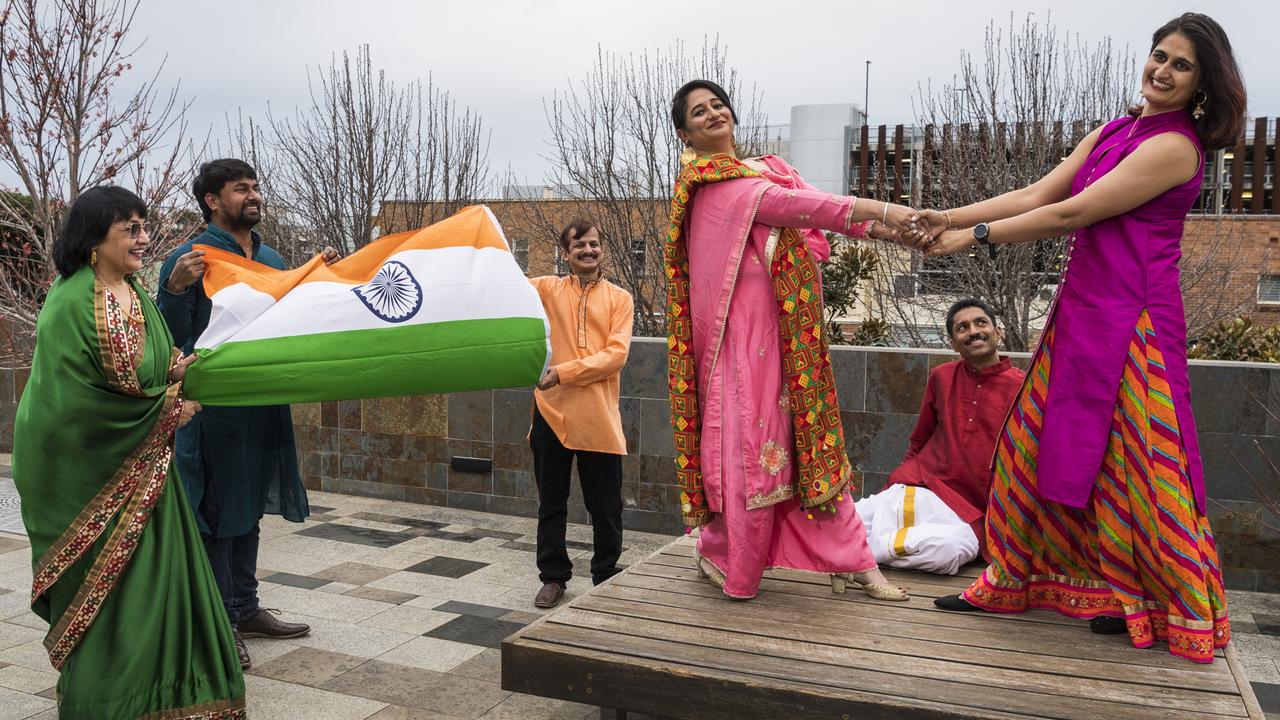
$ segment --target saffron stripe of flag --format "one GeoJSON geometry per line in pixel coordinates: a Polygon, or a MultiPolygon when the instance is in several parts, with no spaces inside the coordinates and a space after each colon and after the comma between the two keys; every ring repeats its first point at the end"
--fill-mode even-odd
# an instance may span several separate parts
{"type": "Polygon", "coordinates": [[[263,405],[422,394],[534,385],[549,357],[549,327],[539,297],[520,270],[493,214],[485,206],[473,206],[442,222],[416,231],[388,236],[329,266],[317,257],[295,270],[277,271],[231,253],[206,247],[205,290],[213,304],[209,325],[196,342],[197,361],[187,370],[186,396],[209,405],[263,405]]]}

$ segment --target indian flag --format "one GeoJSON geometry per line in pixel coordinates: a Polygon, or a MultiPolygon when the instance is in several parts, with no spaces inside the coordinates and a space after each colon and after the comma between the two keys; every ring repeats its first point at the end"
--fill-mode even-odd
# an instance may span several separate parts
{"type": "Polygon", "coordinates": [[[515,262],[498,222],[486,206],[472,206],[442,222],[414,231],[388,236],[329,266],[318,256],[296,270],[280,271],[207,246],[204,288],[213,305],[209,325],[194,345],[200,357],[187,371],[185,395],[208,405],[263,405],[447,392],[534,385],[549,357],[549,328],[540,299],[515,262]]]}

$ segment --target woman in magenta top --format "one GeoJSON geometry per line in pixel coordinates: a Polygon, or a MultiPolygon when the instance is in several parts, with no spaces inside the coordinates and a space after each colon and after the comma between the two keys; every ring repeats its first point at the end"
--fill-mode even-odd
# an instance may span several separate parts
{"type": "Polygon", "coordinates": [[[1229,628],[1217,552],[1205,514],[1204,481],[1191,406],[1185,350],[1186,328],[1177,272],[1183,223],[1201,189],[1205,150],[1233,145],[1243,126],[1246,96],[1228,39],[1220,26],[1206,15],[1187,13],[1157,29],[1142,75],[1143,104],[1091,133],[1061,165],[1034,185],[979,203],[937,214],[952,229],[940,235],[928,254],[948,255],[978,243],[1019,243],[1074,232],[1059,290],[1027,378],[998,441],[987,526],[991,565],[963,594],[936,601],[947,609],[1016,612],[1039,607],[1090,620],[1095,633],[1128,633],[1139,648],[1167,638],[1172,653],[1200,662],[1212,662],[1215,649],[1229,642],[1229,628]]]}

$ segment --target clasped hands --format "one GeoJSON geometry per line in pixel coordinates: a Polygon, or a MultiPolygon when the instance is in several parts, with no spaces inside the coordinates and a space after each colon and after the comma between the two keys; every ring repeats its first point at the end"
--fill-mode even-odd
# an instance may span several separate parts
{"type": "Polygon", "coordinates": [[[879,239],[889,239],[921,252],[928,258],[954,254],[971,246],[974,242],[971,231],[964,229],[949,229],[947,212],[935,210],[917,210],[903,205],[889,204],[883,223],[889,234],[879,239]]]}

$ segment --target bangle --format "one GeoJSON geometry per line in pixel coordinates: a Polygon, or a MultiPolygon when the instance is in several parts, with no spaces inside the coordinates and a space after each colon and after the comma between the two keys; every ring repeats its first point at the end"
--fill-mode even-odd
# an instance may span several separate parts
{"type": "Polygon", "coordinates": [[[881,221],[882,224],[887,224],[887,216],[889,209],[889,203],[885,202],[884,207],[883,215],[881,221]]]}
{"type": "Polygon", "coordinates": [[[941,212],[944,216],[946,224],[946,229],[949,230],[954,229],[950,215],[948,209],[941,212]]]}
{"type": "Polygon", "coordinates": [[[865,230],[865,238],[868,239],[874,240],[873,232],[876,224],[878,221],[872,218],[869,222],[865,230]]]}

